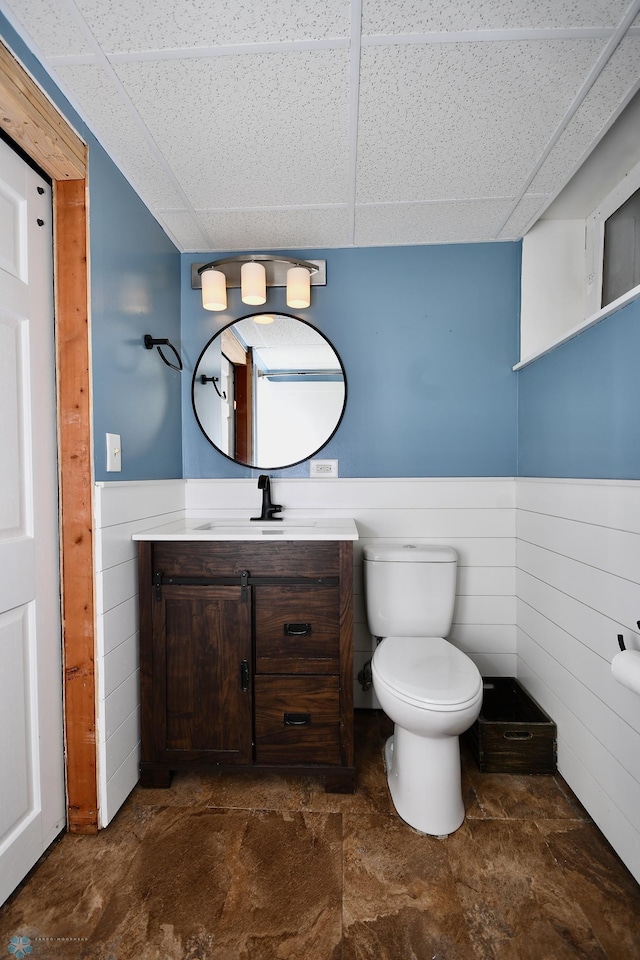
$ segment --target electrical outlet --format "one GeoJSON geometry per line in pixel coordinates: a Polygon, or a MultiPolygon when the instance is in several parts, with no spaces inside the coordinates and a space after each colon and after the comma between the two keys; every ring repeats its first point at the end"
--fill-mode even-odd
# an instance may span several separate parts
{"type": "Polygon", "coordinates": [[[107,472],[120,472],[122,468],[121,463],[121,439],[120,435],[106,433],[106,468],[107,472]]]}
{"type": "Polygon", "coordinates": [[[312,459],[310,462],[310,477],[322,478],[327,477],[338,477],[338,459],[318,460],[312,459]]]}

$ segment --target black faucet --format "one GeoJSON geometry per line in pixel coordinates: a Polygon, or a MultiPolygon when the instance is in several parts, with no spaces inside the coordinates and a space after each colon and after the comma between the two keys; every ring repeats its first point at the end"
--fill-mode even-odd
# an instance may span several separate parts
{"type": "Polygon", "coordinates": [[[280,521],[284,518],[273,515],[283,510],[283,505],[273,504],[271,498],[270,479],[268,475],[260,475],[258,481],[258,489],[262,489],[262,509],[260,517],[255,517],[249,518],[253,521],[280,521]]]}

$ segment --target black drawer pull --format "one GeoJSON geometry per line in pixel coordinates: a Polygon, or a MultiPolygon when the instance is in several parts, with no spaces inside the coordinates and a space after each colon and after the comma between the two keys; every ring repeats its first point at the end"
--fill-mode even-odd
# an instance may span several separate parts
{"type": "Polygon", "coordinates": [[[311,623],[302,623],[286,622],[284,625],[284,636],[291,636],[299,637],[303,636],[309,636],[312,631],[312,627],[311,623]]]}
{"type": "Polygon", "coordinates": [[[284,712],[284,726],[307,726],[311,724],[311,715],[308,713],[294,713],[284,712]]]}

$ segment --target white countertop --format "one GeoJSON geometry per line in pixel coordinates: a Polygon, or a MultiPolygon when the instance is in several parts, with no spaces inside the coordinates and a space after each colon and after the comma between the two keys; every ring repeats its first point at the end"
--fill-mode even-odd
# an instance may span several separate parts
{"type": "Polygon", "coordinates": [[[357,527],[354,520],[350,518],[295,518],[270,521],[252,521],[246,518],[206,518],[202,517],[178,520],[167,524],[136,532],[132,536],[132,540],[157,541],[257,541],[272,540],[303,541],[318,540],[355,541],[359,537],[357,527]]]}

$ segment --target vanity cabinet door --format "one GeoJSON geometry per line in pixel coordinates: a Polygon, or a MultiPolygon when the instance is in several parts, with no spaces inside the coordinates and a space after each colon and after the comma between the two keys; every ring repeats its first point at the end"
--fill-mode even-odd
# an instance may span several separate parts
{"type": "Polygon", "coordinates": [[[161,599],[154,602],[154,646],[153,651],[154,729],[151,733],[155,743],[154,760],[247,763],[252,763],[252,695],[251,670],[252,654],[250,589],[243,594],[238,586],[183,586],[163,586],[161,599]]]}

